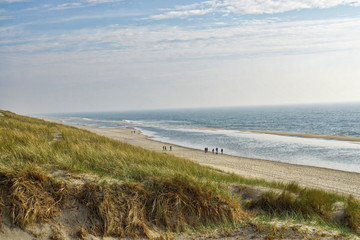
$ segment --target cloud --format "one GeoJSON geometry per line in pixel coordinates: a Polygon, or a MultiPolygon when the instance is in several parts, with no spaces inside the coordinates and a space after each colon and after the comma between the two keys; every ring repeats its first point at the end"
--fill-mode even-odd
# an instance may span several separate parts
{"type": "Polygon", "coordinates": [[[265,13],[270,14],[279,13],[296,10],[315,8],[329,8],[338,6],[343,5],[347,5],[354,6],[359,5],[360,1],[358,0],[320,0],[284,0],[280,1],[274,0],[262,0],[258,1],[246,0],[239,1],[233,0],[224,0],[218,5],[222,7],[220,7],[220,11],[223,11],[238,14],[263,14],[265,13]]]}
{"type": "Polygon", "coordinates": [[[150,19],[157,20],[167,19],[176,18],[183,18],[187,17],[194,16],[204,15],[211,12],[211,9],[191,9],[193,10],[177,11],[170,11],[163,14],[154,15],[150,17],[150,19]]]}
{"type": "Polygon", "coordinates": [[[65,10],[69,9],[86,7],[93,6],[99,4],[101,4],[113,2],[121,2],[124,0],[85,0],[86,3],[82,2],[76,2],[59,4],[55,6],[53,5],[48,4],[44,4],[40,6],[33,7],[21,10],[24,11],[35,11],[43,9],[50,10],[65,10]]]}
{"type": "Polygon", "coordinates": [[[0,40],[0,52],[5,54],[18,53],[36,54],[46,52],[57,54],[69,52],[92,52],[99,57],[90,61],[110,61],[111,55],[124,63],[132,62],[173,61],[179,61],[191,59],[229,57],[242,58],[269,55],[310,54],[320,52],[343,51],[359,50],[360,30],[360,19],[352,19],[304,21],[290,22],[283,22],[271,19],[246,21],[240,22],[238,26],[221,25],[213,29],[194,29],[185,27],[145,26],[128,26],[114,25],[98,29],[91,28],[79,30],[70,30],[56,34],[35,35],[30,37],[23,33],[17,37],[13,31],[6,30],[2,31],[3,40],[0,40]],[[9,39],[17,39],[16,43],[9,41],[9,39]],[[7,37],[8,32],[13,35],[7,37]],[[20,37],[24,34],[28,37],[20,37]]]}
{"type": "Polygon", "coordinates": [[[112,2],[121,2],[124,0],[86,0],[87,2],[95,4],[109,3],[112,2]]]}
{"type": "Polygon", "coordinates": [[[62,10],[76,8],[83,7],[83,4],[79,3],[63,3],[65,4],[60,4],[54,7],[50,7],[49,10],[62,10]]]}
{"type": "Polygon", "coordinates": [[[0,16],[0,21],[3,20],[7,20],[14,19],[14,17],[12,16],[0,16]]]}
{"type": "Polygon", "coordinates": [[[156,20],[160,20],[174,18],[182,18],[191,16],[202,15],[210,13],[215,13],[236,14],[240,15],[249,14],[270,14],[281,13],[295,10],[319,8],[321,9],[334,7],[342,5],[346,5],[356,7],[360,7],[360,0],[288,0],[284,0],[280,1],[276,0],[260,0],[256,1],[252,0],[208,0],[200,3],[187,5],[178,6],[172,9],[162,9],[162,13],[150,16],[150,19],[156,20]]]}
{"type": "Polygon", "coordinates": [[[28,2],[31,0],[0,0],[0,3],[7,3],[22,2],[28,2]]]}
{"type": "Polygon", "coordinates": [[[2,14],[6,14],[6,10],[4,9],[0,9],[0,21],[5,20],[15,19],[14,18],[13,16],[7,16],[2,14]]]}

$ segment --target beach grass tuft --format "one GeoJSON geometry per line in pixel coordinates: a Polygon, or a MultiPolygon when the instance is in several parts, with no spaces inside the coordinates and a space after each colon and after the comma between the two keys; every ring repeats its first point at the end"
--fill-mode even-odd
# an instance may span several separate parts
{"type": "Polygon", "coordinates": [[[93,224],[94,228],[92,231],[105,236],[115,236],[120,237],[129,236],[134,237],[145,236],[152,238],[154,234],[153,229],[160,228],[164,231],[180,232],[188,226],[196,226],[202,224],[211,224],[223,222],[240,222],[245,215],[242,211],[240,205],[235,202],[227,202],[219,195],[209,190],[180,179],[153,179],[140,183],[128,183],[119,185],[105,186],[91,184],[87,184],[84,189],[84,196],[82,201],[88,205],[93,219],[102,219],[98,224],[93,224]]]}
{"type": "Polygon", "coordinates": [[[4,172],[0,170],[0,179],[2,179],[0,185],[2,190],[6,192],[6,202],[9,208],[9,214],[14,224],[24,229],[28,224],[36,222],[45,222],[53,218],[59,211],[55,200],[50,193],[52,191],[53,187],[49,177],[40,172],[33,169],[21,169],[23,170],[10,171],[4,172]]]}
{"type": "Polygon", "coordinates": [[[354,197],[350,196],[347,199],[345,210],[345,212],[344,225],[348,227],[354,232],[360,235],[360,201],[356,200],[354,197]]]}
{"type": "Polygon", "coordinates": [[[300,215],[306,219],[310,218],[314,216],[318,216],[322,218],[327,220],[331,220],[332,212],[334,203],[336,202],[336,198],[332,198],[332,194],[328,194],[327,192],[315,189],[306,189],[303,193],[299,194],[284,190],[280,193],[278,193],[271,191],[262,194],[258,200],[250,202],[249,208],[257,208],[262,210],[272,215],[279,215],[283,214],[290,215],[300,215]]]}

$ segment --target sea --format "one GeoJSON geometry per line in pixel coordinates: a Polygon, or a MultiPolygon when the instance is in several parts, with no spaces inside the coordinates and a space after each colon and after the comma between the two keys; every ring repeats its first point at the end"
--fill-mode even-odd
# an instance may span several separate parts
{"type": "Polygon", "coordinates": [[[77,124],[95,126],[102,128],[122,128],[133,127],[155,140],[181,146],[202,150],[207,146],[210,151],[214,148],[223,149],[225,154],[302,165],[312,166],[360,173],[360,142],[317,138],[308,138],[249,132],[245,130],[276,131],[281,132],[304,133],[360,137],[360,103],[344,103],[342,104],[322,104],[300,105],[234,107],[163,110],[95,112],[64,113],[41,115],[45,118],[60,120],[67,124],[77,124]]]}

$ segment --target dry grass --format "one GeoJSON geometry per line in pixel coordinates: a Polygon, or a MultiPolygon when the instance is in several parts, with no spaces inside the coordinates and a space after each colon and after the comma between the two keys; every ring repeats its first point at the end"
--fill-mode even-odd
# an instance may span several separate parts
{"type": "Polygon", "coordinates": [[[305,194],[299,195],[286,191],[281,192],[283,193],[276,193],[271,191],[263,194],[261,196],[258,200],[254,201],[249,204],[249,208],[257,208],[262,210],[272,215],[280,215],[284,214],[289,215],[298,215],[304,218],[310,218],[314,216],[319,216],[327,220],[331,220],[333,205],[336,200],[325,194],[327,193],[317,190],[310,190],[305,194]]]}
{"type": "Polygon", "coordinates": [[[80,227],[78,232],[77,234],[80,240],[85,240],[88,236],[89,235],[87,231],[84,227],[80,227]]]}
{"type": "Polygon", "coordinates": [[[65,240],[64,236],[63,235],[59,229],[58,227],[52,227],[52,232],[50,236],[50,239],[53,240],[65,240]]]}
{"type": "Polygon", "coordinates": [[[351,196],[349,196],[346,203],[345,212],[345,218],[344,225],[349,227],[354,232],[360,235],[360,202],[351,196]]]}
{"type": "Polygon", "coordinates": [[[239,204],[235,202],[231,203],[227,202],[218,194],[205,188],[204,189],[180,179],[156,179],[146,181],[142,183],[129,183],[120,185],[102,186],[91,184],[86,184],[84,192],[83,203],[87,203],[93,218],[93,227],[92,231],[101,235],[122,237],[127,236],[137,237],[145,235],[150,238],[154,238],[154,230],[168,230],[178,232],[189,226],[195,226],[226,222],[239,222],[245,215],[239,204]]]}
{"type": "Polygon", "coordinates": [[[1,189],[0,190],[0,232],[2,228],[2,223],[3,211],[4,206],[5,208],[5,203],[3,202],[2,195],[3,195],[1,189]]]}
{"type": "MultiPolygon", "coordinates": [[[[90,215],[91,224],[90,229],[81,228],[80,235],[84,238],[88,230],[96,236],[131,237],[145,237],[153,238],[160,237],[159,232],[168,230],[178,232],[189,226],[195,226],[228,222],[239,222],[245,217],[245,213],[241,210],[239,203],[225,200],[222,196],[206,187],[202,187],[181,179],[150,179],[141,183],[132,182],[120,184],[105,185],[94,182],[90,182],[80,186],[70,186],[60,181],[56,182],[48,176],[36,169],[22,170],[4,172],[0,171],[1,189],[6,191],[5,197],[9,207],[9,213],[14,224],[24,229],[30,224],[47,222],[52,219],[63,209],[67,207],[67,199],[71,198],[81,204],[85,206],[90,215]]],[[[62,235],[57,231],[53,231],[51,238],[58,239],[62,235]]]]}
{"type": "Polygon", "coordinates": [[[0,172],[0,179],[7,179],[0,182],[1,188],[7,192],[7,202],[9,206],[9,213],[13,223],[22,228],[25,228],[28,224],[38,222],[45,222],[53,218],[59,211],[57,204],[50,192],[51,188],[49,178],[43,174],[39,172],[27,170],[16,172],[0,172]]]}

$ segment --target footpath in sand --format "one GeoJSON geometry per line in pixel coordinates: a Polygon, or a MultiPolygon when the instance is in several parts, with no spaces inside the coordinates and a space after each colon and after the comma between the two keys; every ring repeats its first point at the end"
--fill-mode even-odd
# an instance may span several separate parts
{"type": "Polygon", "coordinates": [[[223,154],[212,154],[211,152],[205,153],[202,151],[183,147],[166,143],[155,141],[136,130],[136,134],[131,133],[135,129],[115,129],[101,128],[90,126],[84,126],[76,125],[76,127],[83,128],[102,135],[151,150],[164,152],[162,147],[166,145],[167,149],[166,153],[190,159],[203,165],[209,166],[246,177],[278,181],[288,183],[294,181],[305,187],[318,188],[343,194],[350,194],[359,199],[360,199],[360,173],[354,173],[323,168],[298,165],[283,163],[272,161],[240,157],[223,154]],[[174,150],[169,151],[170,144],[174,150]]]}

